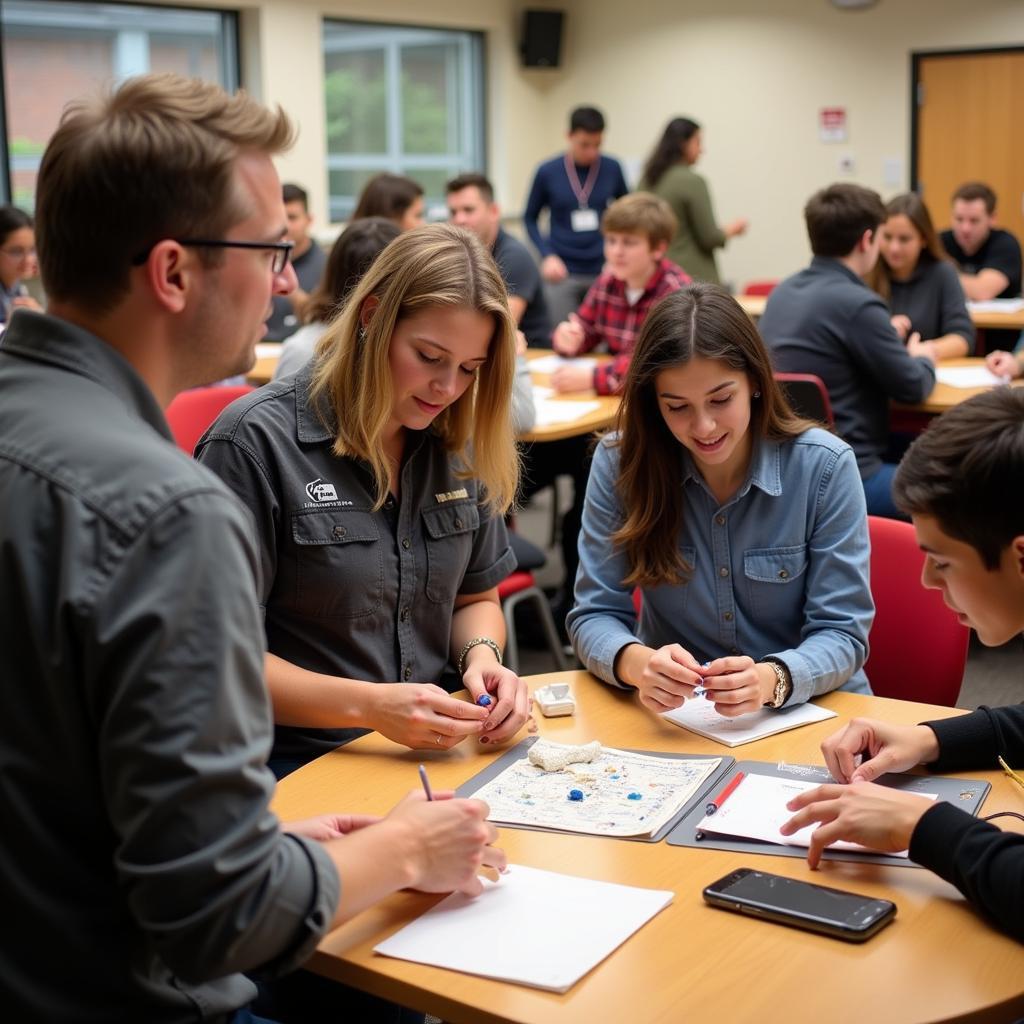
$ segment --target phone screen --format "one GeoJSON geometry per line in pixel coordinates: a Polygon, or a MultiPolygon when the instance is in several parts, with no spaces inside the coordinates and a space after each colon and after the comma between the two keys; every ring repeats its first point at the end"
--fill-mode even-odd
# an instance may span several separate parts
{"type": "Polygon", "coordinates": [[[705,899],[718,906],[848,938],[868,938],[895,916],[895,905],[889,901],[744,868],[736,870],[705,889],[705,899]]]}

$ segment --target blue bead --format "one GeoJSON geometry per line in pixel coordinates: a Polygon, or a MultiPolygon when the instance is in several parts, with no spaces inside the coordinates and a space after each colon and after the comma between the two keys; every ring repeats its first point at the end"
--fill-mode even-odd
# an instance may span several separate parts
{"type": "Polygon", "coordinates": [[[633,792],[628,795],[627,799],[632,800],[642,800],[642,794],[638,792],[633,792]]]}
{"type": "Polygon", "coordinates": [[[578,802],[584,800],[584,795],[582,791],[578,789],[571,789],[568,795],[568,800],[578,802]]]}
{"type": "Polygon", "coordinates": [[[492,704],[492,700],[490,696],[486,694],[482,694],[476,699],[476,704],[482,707],[487,707],[492,704]]]}

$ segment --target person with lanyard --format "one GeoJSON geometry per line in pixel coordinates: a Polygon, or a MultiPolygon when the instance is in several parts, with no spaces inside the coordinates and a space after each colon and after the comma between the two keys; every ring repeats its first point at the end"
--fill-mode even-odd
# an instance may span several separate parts
{"type": "Polygon", "coordinates": [[[567,152],[541,164],[535,174],[523,216],[526,231],[541,257],[541,273],[546,285],[549,311],[553,323],[563,322],[578,307],[603,266],[603,240],[600,229],[604,208],[629,191],[619,161],[600,153],[606,121],[600,111],[592,107],[579,107],[571,112],[567,152]],[[545,208],[549,214],[549,233],[546,238],[540,231],[538,219],[545,208]]]}
{"type": "Polygon", "coordinates": [[[586,669],[611,686],[638,691],[640,705],[654,713],[672,710],[702,692],[726,718],[796,705],[835,689],[871,693],[863,670],[874,609],[868,577],[870,555],[864,495],[852,449],[839,438],[794,415],[775,380],[769,354],[755,327],[733,298],[717,285],[692,284],[663,298],[645,321],[627,374],[616,430],[597,445],[585,501],[574,607],[567,618],[571,641],[586,669]]]}
{"type": "Polygon", "coordinates": [[[271,383],[230,405],[199,442],[195,456],[222,479],[254,516],[267,644],[266,675],[277,727],[269,766],[279,777],[373,728],[404,747],[446,751],[471,736],[492,748],[512,737],[528,719],[527,685],[500,663],[506,633],[496,587],[516,566],[502,517],[515,497],[519,472],[510,412],[515,360],[515,327],[499,270],[475,234],[437,223],[402,234],[378,256],[320,342],[314,360],[299,373],[271,383]],[[470,690],[471,702],[453,698],[439,683],[470,690]]]}
{"type": "Polygon", "coordinates": [[[0,206],[0,331],[8,324],[15,309],[24,308],[41,311],[39,303],[29,295],[23,283],[24,278],[34,276],[37,272],[34,228],[32,218],[19,208],[9,205],[0,206]]]}

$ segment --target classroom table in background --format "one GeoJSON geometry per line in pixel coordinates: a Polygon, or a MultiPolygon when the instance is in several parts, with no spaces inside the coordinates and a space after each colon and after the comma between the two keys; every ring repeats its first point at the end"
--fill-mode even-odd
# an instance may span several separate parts
{"type": "MultiPolygon", "coordinates": [[[[988,925],[949,884],[922,868],[832,861],[811,873],[803,859],[696,849],[596,837],[502,828],[500,842],[511,862],[586,877],[674,891],[676,900],[564,995],[378,956],[371,949],[442,898],[408,891],[394,895],[325,937],[307,965],[310,970],[459,1024],[574,1024],[579,1021],[608,1022],[685,1021],[692,1023],[757,1020],[761,1024],[807,1024],[824,1020],[842,1022],[1009,1021],[1024,1016],[1020,945],[988,925]],[[896,922],[863,945],[854,945],[706,907],[701,888],[741,865],[893,900],[899,905],[896,922]]],[[[859,714],[907,724],[959,714],[953,709],[838,692],[818,699],[841,717],[787,732],[732,750],[671,725],[639,707],[634,694],[610,689],[583,671],[530,677],[531,689],[554,682],[570,682],[578,707],[573,717],[544,719],[534,710],[541,737],[574,744],[595,740],[619,748],[742,757],[774,763],[821,764],[820,742],[847,719],[859,714]]],[[[469,740],[449,752],[409,751],[377,734],[370,734],[297,770],[279,784],[273,808],[285,820],[338,811],[383,814],[418,783],[416,767],[425,762],[435,789],[456,788],[493,760],[469,740]]],[[[1024,809],[1020,791],[999,771],[969,771],[963,776],[988,780],[993,788],[981,812],[1024,809]]]]}
{"type": "MultiPolygon", "coordinates": [[[[956,387],[938,380],[934,389],[930,395],[920,403],[909,405],[894,403],[893,407],[894,411],[924,414],[929,417],[941,414],[974,396],[991,390],[991,386],[971,388],[956,387]]],[[[983,368],[986,361],[980,357],[963,357],[963,358],[943,360],[937,364],[938,368],[983,368]]],[[[1010,386],[1017,387],[1024,386],[1024,378],[1011,381],[1010,386]]]]}

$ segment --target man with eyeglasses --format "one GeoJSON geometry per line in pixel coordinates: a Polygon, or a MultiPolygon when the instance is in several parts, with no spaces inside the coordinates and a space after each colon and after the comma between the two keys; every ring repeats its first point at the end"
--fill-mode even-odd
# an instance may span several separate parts
{"type": "MultiPolygon", "coordinates": [[[[266,765],[273,720],[263,677],[263,626],[256,598],[258,565],[250,518],[228,487],[174,446],[161,409],[182,389],[249,370],[274,295],[294,288],[280,184],[270,158],[290,145],[293,131],[287,116],[203,82],[164,75],[131,79],[110,96],[69,106],[41,161],[37,194],[37,231],[49,313],[18,312],[0,348],[0,712],[0,950],[0,1003],[6,1020],[175,1023],[250,1021],[255,988],[242,971],[280,972],[303,962],[327,930],[400,887],[479,893],[478,865],[504,866],[484,804],[471,800],[407,798],[383,819],[334,814],[282,827],[269,808],[274,783],[266,765]]],[[[338,990],[346,1014],[351,994],[338,990]]]]}

